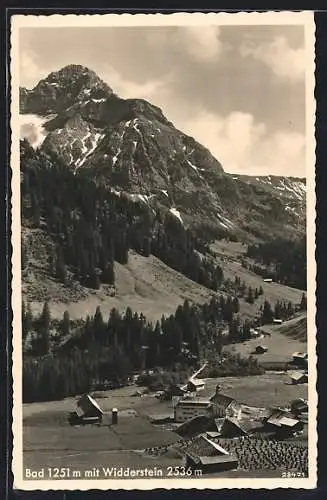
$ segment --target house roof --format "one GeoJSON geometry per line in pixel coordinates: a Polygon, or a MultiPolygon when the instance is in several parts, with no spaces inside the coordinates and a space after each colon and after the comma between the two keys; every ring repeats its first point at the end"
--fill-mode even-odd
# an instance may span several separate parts
{"type": "Polygon", "coordinates": [[[185,451],[190,454],[198,457],[223,456],[229,456],[228,452],[221,446],[210,439],[206,435],[206,433],[202,433],[195,438],[186,449],[185,451]]]}
{"type": "Polygon", "coordinates": [[[191,380],[187,381],[195,386],[200,386],[205,384],[205,381],[201,379],[193,378],[195,379],[189,379],[191,380]]]}
{"type": "Polygon", "coordinates": [[[235,399],[226,395],[219,393],[215,393],[214,395],[210,397],[210,401],[220,406],[222,406],[225,408],[227,408],[231,403],[235,401],[235,399]]]}
{"type": "Polygon", "coordinates": [[[224,426],[225,428],[229,426],[233,428],[239,432],[239,434],[246,435],[247,433],[247,431],[246,431],[238,420],[232,417],[226,417],[223,424],[222,428],[222,432],[224,432],[224,426]]]}
{"type": "Polygon", "coordinates": [[[209,418],[205,415],[198,415],[200,416],[193,417],[179,425],[175,432],[180,435],[184,437],[185,436],[197,436],[203,432],[205,432],[209,425],[210,428],[210,422],[209,418]]]}
{"type": "Polygon", "coordinates": [[[206,440],[207,444],[208,443],[216,450],[218,454],[226,455],[230,454],[224,448],[217,443],[216,443],[207,437],[205,436],[202,437],[206,440]]]}
{"type": "Polygon", "coordinates": [[[183,399],[178,401],[177,406],[193,407],[202,406],[208,406],[211,404],[210,400],[206,399],[197,399],[193,400],[183,399]]]}
{"type": "Polygon", "coordinates": [[[88,394],[86,394],[79,399],[77,403],[77,406],[85,412],[85,402],[89,407],[93,407],[96,408],[102,415],[103,413],[103,411],[97,402],[88,394]]]}
{"type": "Polygon", "coordinates": [[[303,378],[308,378],[307,374],[300,372],[295,372],[291,374],[291,379],[295,380],[297,381],[302,379],[303,378]]]}
{"type": "Polygon", "coordinates": [[[306,359],[308,357],[307,353],[299,352],[295,352],[294,354],[293,352],[293,357],[296,357],[306,359]]]}
{"type": "Polygon", "coordinates": [[[185,386],[182,386],[178,384],[173,384],[164,390],[166,391],[164,392],[169,393],[178,392],[176,393],[180,394],[185,392],[185,386]]]}
{"type": "Polygon", "coordinates": [[[304,399],[303,398],[299,398],[294,400],[291,402],[291,405],[296,406],[306,406],[306,407],[308,406],[308,402],[304,399]]]}
{"type": "Polygon", "coordinates": [[[220,432],[210,431],[206,431],[207,438],[208,436],[210,439],[219,437],[220,435],[221,437],[221,433],[220,432]]]}
{"type": "Polygon", "coordinates": [[[296,419],[285,415],[285,412],[277,412],[279,413],[274,413],[267,421],[268,423],[276,426],[279,427],[285,426],[286,427],[293,427],[299,423],[299,420],[296,419]]]}

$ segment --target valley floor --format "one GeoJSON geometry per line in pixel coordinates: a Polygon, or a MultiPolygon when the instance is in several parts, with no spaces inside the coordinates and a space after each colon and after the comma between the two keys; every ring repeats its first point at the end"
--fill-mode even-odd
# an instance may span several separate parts
{"type": "MultiPolygon", "coordinates": [[[[143,449],[173,444],[181,439],[175,432],[158,427],[151,423],[150,417],[173,415],[172,402],[160,402],[152,395],[136,395],[138,387],[128,386],[122,388],[93,394],[110,421],[110,413],[113,406],[119,409],[119,426],[108,425],[72,427],[67,422],[68,413],[74,408],[75,398],[67,398],[61,401],[23,404],[23,455],[24,468],[34,469],[45,467],[67,467],[81,471],[82,476],[89,468],[115,467],[147,468],[160,467],[167,477],[167,467],[185,465],[185,457],[173,450],[161,456],[147,456],[143,449]]],[[[61,318],[64,311],[68,310],[72,319],[93,315],[98,304],[105,315],[113,306],[122,311],[129,305],[134,311],[143,312],[149,320],[160,319],[161,315],[174,313],[178,304],[187,299],[191,302],[203,303],[209,300],[213,293],[171,269],[153,256],[146,258],[131,251],[127,266],[115,265],[117,291],[115,296],[111,296],[103,289],[90,294],[81,300],[72,301],[56,300],[50,302],[51,316],[61,318]]],[[[278,406],[288,406],[291,401],[297,398],[308,399],[308,384],[291,385],[289,374],[281,372],[266,372],[263,376],[229,377],[214,379],[206,379],[206,387],[201,393],[201,397],[211,396],[219,383],[222,392],[247,405],[260,408],[278,406]]],[[[268,346],[268,352],[258,357],[261,362],[289,362],[294,351],[307,351],[305,315],[300,315],[292,322],[290,331],[282,327],[269,326],[262,329],[272,336],[226,347],[245,356],[252,354],[255,347],[260,344],[268,346]]],[[[264,297],[273,303],[278,300],[290,300],[295,304],[300,302],[302,292],[277,283],[264,283],[260,277],[242,267],[239,262],[241,255],[240,246],[219,248],[221,253],[228,251],[228,258],[217,256],[217,262],[223,266],[225,277],[233,278],[237,275],[253,288],[263,286],[264,297]]],[[[237,470],[219,474],[219,477],[281,477],[281,470],[237,470]]],[[[241,299],[241,316],[254,317],[264,299],[260,297],[252,306],[241,299]]],[[[34,313],[39,312],[44,304],[41,300],[30,303],[34,313]]],[[[307,447],[307,431],[297,439],[299,445],[307,447]]]]}
{"type": "Polygon", "coordinates": [[[299,339],[280,333],[280,328],[270,325],[262,328],[263,331],[271,333],[271,336],[267,336],[257,339],[251,339],[243,343],[228,345],[225,349],[232,352],[239,353],[242,357],[246,357],[253,355],[261,364],[265,365],[265,363],[286,363],[291,361],[293,353],[298,352],[307,352],[307,342],[303,340],[303,336],[299,339]],[[266,346],[269,350],[263,354],[256,354],[255,350],[258,345],[266,346]]]}
{"type": "MultiPolygon", "coordinates": [[[[68,398],[62,401],[25,404],[23,410],[23,422],[24,468],[35,469],[46,467],[66,467],[84,472],[94,467],[113,467],[150,468],[155,466],[162,469],[167,476],[168,466],[184,465],[185,459],[172,449],[168,454],[152,457],[145,454],[142,449],[169,445],[180,440],[180,436],[169,430],[165,430],[152,424],[148,417],[173,414],[171,402],[160,402],[151,395],[134,396],[137,386],[129,386],[120,389],[94,394],[97,400],[110,419],[110,410],[114,407],[119,408],[120,414],[119,424],[115,426],[108,425],[71,427],[67,421],[68,412],[74,408],[74,398],[68,398]]],[[[260,407],[289,404],[290,400],[300,397],[307,398],[307,385],[292,386],[288,384],[287,374],[270,373],[262,376],[234,377],[206,380],[206,386],[200,395],[205,397],[213,394],[218,382],[222,387],[222,392],[247,405],[260,407]]],[[[218,477],[281,477],[280,471],[262,471],[230,471],[226,473],[220,473],[218,477]]],[[[307,436],[300,436],[300,440],[305,446],[307,436]]]]}

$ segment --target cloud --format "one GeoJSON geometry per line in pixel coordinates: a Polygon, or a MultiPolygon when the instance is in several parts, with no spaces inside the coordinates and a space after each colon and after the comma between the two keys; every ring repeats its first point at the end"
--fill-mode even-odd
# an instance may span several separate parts
{"type": "Polygon", "coordinates": [[[114,92],[123,98],[138,98],[148,100],[153,102],[153,99],[158,100],[164,96],[167,97],[170,92],[170,86],[173,80],[173,74],[167,74],[164,78],[150,79],[144,81],[140,83],[123,78],[113,67],[106,67],[105,70],[97,72],[100,77],[111,86],[114,92]]]}
{"type": "Polygon", "coordinates": [[[169,53],[170,57],[180,55],[185,57],[185,55],[191,60],[202,63],[211,62],[218,59],[224,50],[228,48],[228,44],[220,40],[221,29],[217,26],[184,26],[182,27],[169,27],[166,29],[156,30],[156,32],[150,31],[146,32],[144,38],[146,41],[147,49],[151,48],[156,52],[160,51],[162,56],[162,51],[169,53]]]}
{"type": "Polygon", "coordinates": [[[220,33],[219,27],[215,26],[205,26],[201,27],[195,26],[191,26],[178,29],[179,39],[182,42],[184,50],[193,58],[197,61],[209,62],[218,58],[224,49],[224,46],[219,37],[220,33]]]}
{"type": "Polygon", "coordinates": [[[305,141],[303,134],[286,130],[270,133],[264,123],[257,123],[251,114],[235,111],[224,117],[219,116],[206,112],[201,112],[186,123],[184,129],[188,133],[204,144],[221,163],[227,172],[232,172],[256,175],[263,175],[270,173],[277,175],[300,176],[305,175],[304,152],[305,141]]]}
{"type": "Polygon", "coordinates": [[[253,152],[253,156],[254,165],[258,165],[258,170],[262,170],[269,171],[276,175],[297,176],[306,176],[305,159],[305,136],[298,132],[283,130],[276,132],[270,136],[265,137],[257,150],[253,152]]]}
{"type": "Polygon", "coordinates": [[[264,43],[259,45],[249,40],[243,42],[240,47],[240,53],[242,57],[252,57],[257,60],[261,61],[271,68],[274,74],[279,77],[288,81],[295,82],[303,80],[305,76],[305,52],[304,48],[299,48],[293,49],[289,44],[285,36],[276,36],[273,41],[264,43]]]}
{"type": "Polygon", "coordinates": [[[24,81],[24,85],[28,88],[32,88],[38,83],[40,79],[45,77],[47,75],[47,71],[42,70],[37,62],[36,54],[32,51],[28,50],[27,51],[23,50],[21,54],[19,59],[20,65],[19,72],[20,70],[20,79],[24,81]]]}
{"type": "Polygon", "coordinates": [[[23,139],[27,139],[30,144],[34,144],[37,140],[38,136],[37,134],[37,130],[36,125],[32,124],[25,123],[21,125],[20,130],[20,138],[23,139]]]}

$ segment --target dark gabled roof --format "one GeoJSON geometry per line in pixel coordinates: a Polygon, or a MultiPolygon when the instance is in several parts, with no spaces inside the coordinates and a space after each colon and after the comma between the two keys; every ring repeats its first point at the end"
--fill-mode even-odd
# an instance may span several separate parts
{"type": "Polygon", "coordinates": [[[269,347],[260,345],[256,347],[256,351],[260,350],[265,351],[269,350],[268,349],[268,348],[269,347]]]}
{"type": "Polygon", "coordinates": [[[291,428],[295,426],[300,423],[300,421],[292,416],[288,413],[281,411],[279,412],[275,412],[268,418],[267,423],[274,425],[278,427],[287,427],[291,428]]]}
{"type": "Polygon", "coordinates": [[[190,454],[190,455],[194,455],[199,457],[220,456],[228,456],[228,452],[221,446],[210,439],[204,434],[200,434],[193,440],[191,444],[187,447],[186,452],[190,454]]]}
{"type": "Polygon", "coordinates": [[[215,393],[214,395],[210,397],[210,401],[223,407],[226,408],[233,402],[235,402],[235,399],[231,397],[219,393],[215,393]]]}
{"type": "Polygon", "coordinates": [[[85,394],[77,401],[76,406],[76,413],[80,416],[89,412],[93,412],[94,411],[98,413],[103,414],[103,411],[97,402],[88,394],[85,394]]]}
{"type": "Polygon", "coordinates": [[[226,417],[222,426],[221,432],[224,433],[224,430],[228,431],[227,430],[228,428],[232,429],[240,435],[247,435],[247,431],[243,428],[242,424],[236,419],[232,417],[226,417]]]}
{"type": "Polygon", "coordinates": [[[178,426],[178,428],[174,431],[178,434],[182,436],[195,436],[201,433],[206,431],[209,426],[210,428],[211,421],[209,417],[205,415],[200,415],[190,419],[178,426]]]}

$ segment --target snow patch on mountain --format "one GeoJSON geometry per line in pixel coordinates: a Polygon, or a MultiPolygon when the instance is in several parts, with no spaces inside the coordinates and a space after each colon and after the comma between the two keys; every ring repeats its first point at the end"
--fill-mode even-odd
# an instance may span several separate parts
{"type": "Polygon", "coordinates": [[[114,167],[118,159],[118,157],[121,151],[119,150],[112,158],[112,164],[114,167]]]}
{"type": "MultiPolygon", "coordinates": [[[[79,159],[78,159],[75,164],[75,168],[80,167],[84,164],[88,157],[92,155],[95,150],[98,146],[100,142],[104,137],[105,136],[103,133],[97,132],[96,131],[93,135],[90,131],[85,138],[83,144],[83,149],[81,153],[82,153],[79,159]],[[91,147],[87,147],[85,143],[86,138],[90,141],[91,147]]],[[[73,160],[71,160],[71,163],[73,163],[73,160]]]]}
{"type": "Polygon", "coordinates": [[[198,167],[197,167],[188,160],[186,160],[188,164],[194,171],[198,172],[198,167]]]}
{"type": "Polygon", "coordinates": [[[169,212],[173,215],[183,224],[183,222],[180,212],[175,208],[170,208],[169,212]]]}
{"type": "Polygon", "coordinates": [[[226,229],[230,229],[234,227],[234,224],[227,218],[221,214],[218,215],[218,216],[220,224],[226,229]]]}

